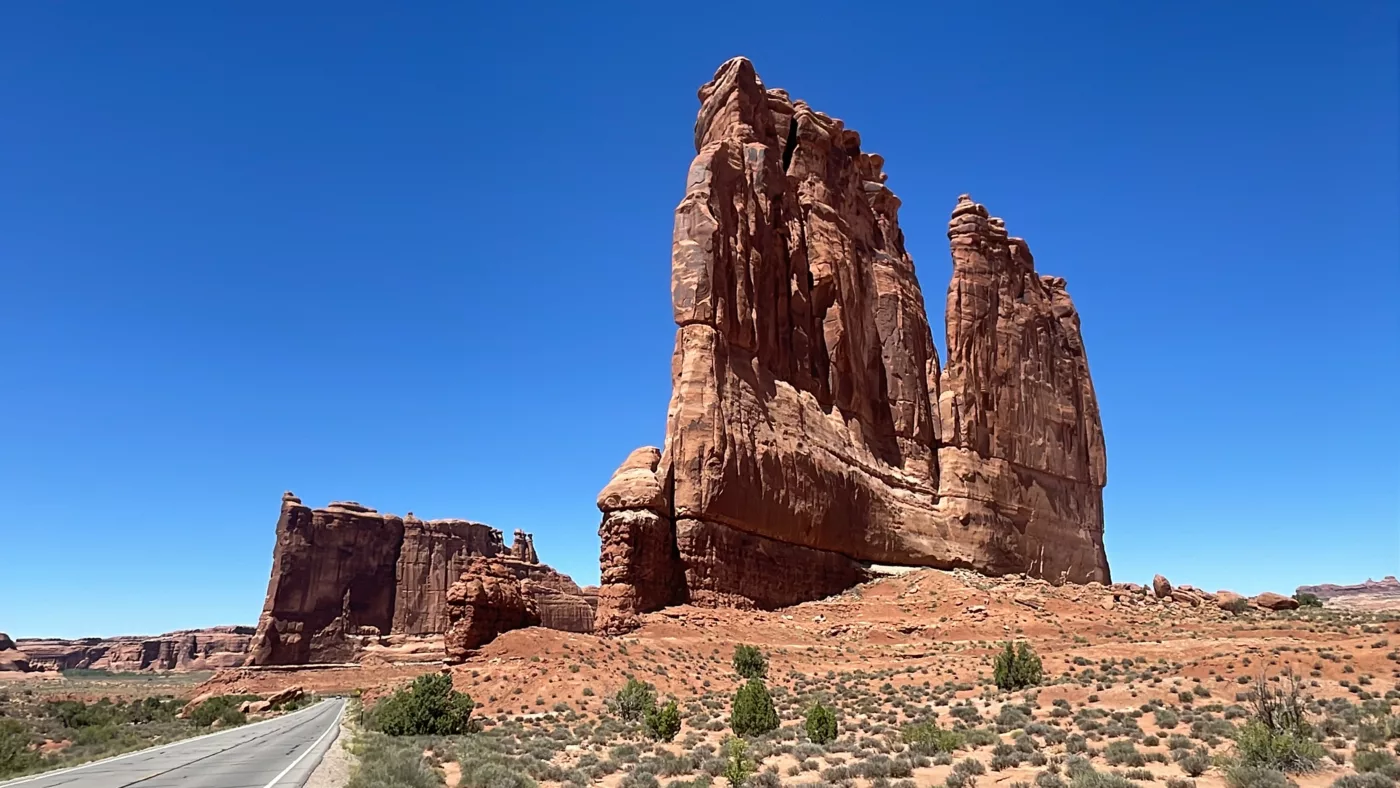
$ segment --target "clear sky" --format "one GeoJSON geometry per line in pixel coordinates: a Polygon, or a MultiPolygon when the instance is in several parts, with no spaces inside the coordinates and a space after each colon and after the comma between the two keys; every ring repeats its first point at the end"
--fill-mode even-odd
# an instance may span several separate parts
{"type": "Polygon", "coordinates": [[[313,506],[340,498],[419,517],[461,517],[534,532],[541,557],[585,584],[598,581],[595,495],[631,448],[662,441],[674,334],[668,291],[672,216],[691,156],[697,90],[729,56],[748,55],[765,80],[860,130],[867,150],[883,153],[939,342],[949,266],[945,223],[959,193],[969,192],[1029,242],[1042,272],[1066,277],[1081,314],[1108,445],[1107,545],[1115,579],[1143,582],[1159,571],[1177,582],[1250,592],[1400,573],[1400,360],[1400,182],[1395,4],[1294,2],[844,3],[442,3],[74,2],[11,4],[0,26],[0,488],[0,629],[17,636],[105,635],[256,621],[267,580],[280,493],[291,489],[313,506]]]}

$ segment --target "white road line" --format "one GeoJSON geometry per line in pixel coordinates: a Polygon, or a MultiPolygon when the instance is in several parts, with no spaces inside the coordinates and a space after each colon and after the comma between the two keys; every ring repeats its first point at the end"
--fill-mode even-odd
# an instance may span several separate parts
{"type": "Polygon", "coordinates": [[[10,781],[0,782],[0,788],[9,788],[36,780],[76,771],[125,759],[139,755],[154,753],[170,748],[226,734],[245,731],[255,727],[289,719],[304,712],[314,710],[326,702],[324,700],[307,708],[281,716],[216,732],[183,739],[155,747],[135,750],[131,752],[78,765],[44,772],[10,781]]]}
{"type": "Polygon", "coordinates": [[[329,735],[339,727],[341,716],[345,707],[342,705],[331,725],[308,749],[299,756],[267,784],[262,788],[271,788],[304,759],[329,735]]]}

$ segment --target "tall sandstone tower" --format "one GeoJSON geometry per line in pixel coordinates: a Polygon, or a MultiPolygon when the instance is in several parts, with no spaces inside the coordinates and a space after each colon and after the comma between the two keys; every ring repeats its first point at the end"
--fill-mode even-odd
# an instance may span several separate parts
{"type": "Polygon", "coordinates": [[[899,200],[886,186],[882,157],[862,152],[859,134],[778,89],[767,90],[747,60],[736,57],[701,88],[693,159],[675,221],[672,260],[672,297],[677,333],[664,449],[642,448],[630,455],[597,499],[603,514],[598,631],[619,632],[636,626],[637,614],[673,604],[772,608],[830,595],[868,578],[870,564],[971,568],[992,574],[1022,572],[1059,582],[1109,581],[1103,538],[1104,440],[1076,312],[1062,279],[1037,275],[1028,245],[964,194],[958,201],[948,228],[954,270],[947,297],[947,366],[940,369],[923,298],[897,219],[899,200]]]}

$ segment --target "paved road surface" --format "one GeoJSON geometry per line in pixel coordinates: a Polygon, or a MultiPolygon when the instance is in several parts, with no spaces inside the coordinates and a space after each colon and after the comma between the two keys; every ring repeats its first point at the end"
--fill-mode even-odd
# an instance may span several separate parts
{"type": "Polygon", "coordinates": [[[294,788],[303,784],[332,742],[345,701],[334,699],[261,723],[244,726],[215,734],[138,752],[87,765],[0,783],[0,788],[121,788],[128,786],[150,788],[294,788]]]}

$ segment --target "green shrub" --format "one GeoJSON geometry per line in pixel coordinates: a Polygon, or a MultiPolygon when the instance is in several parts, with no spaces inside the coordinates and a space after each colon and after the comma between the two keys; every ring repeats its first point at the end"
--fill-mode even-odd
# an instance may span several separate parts
{"type": "Polygon", "coordinates": [[[1331,784],[1331,788],[1394,788],[1395,781],[1378,772],[1370,772],[1353,775],[1348,775],[1337,779],[1331,784]]]}
{"type": "Polygon", "coordinates": [[[1374,772],[1381,773],[1393,780],[1400,779],[1400,765],[1390,753],[1382,750],[1358,750],[1353,756],[1353,764],[1356,770],[1363,773],[1374,772]]]}
{"type": "MultiPolygon", "coordinates": [[[[246,701],[259,699],[256,695],[224,695],[210,698],[191,712],[189,716],[191,723],[197,727],[209,727],[217,720],[224,726],[240,725],[246,723],[246,716],[238,708],[246,701]]],[[[91,708],[86,712],[80,713],[74,724],[67,727],[81,727],[92,724],[91,720],[94,715],[91,708]]]]}
{"type": "Polygon", "coordinates": [[[733,656],[733,667],[740,677],[747,679],[761,679],[766,678],[767,666],[767,660],[763,653],[755,646],[740,644],[735,649],[733,656]]]}
{"type": "Polygon", "coordinates": [[[368,715],[367,723],[369,728],[392,736],[436,735],[441,736],[466,734],[472,730],[471,714],[475,704],[469,696],[453,689],[451,674],[433,673],[417,677],[409,687],[402,689],[377,702],[368,715]]]}
{"type": "Polygon", "coordinates": [[[1204,753],[1200,752],[1194,752],[1177,759],[1177,764],[1182,770],[1186,774],[1191,777],[1198,777],[1210,768],[1211,762],[1210,758],[1204,753]]]}
{"type": "Polygon", "coordinates": [[[1039,685],[1043,677],[1043,670],[1040,658],[1036,655],[1027,642],[1022,641],[1015,646],[1007,641],[1002,652],[997,655],[994,662],[994,680],[997,687],[1003,690],[1014,690],[1039,685]]]}
{"type": "Polygon", "coordinates": [[[22,773],[35,765],[37,761],[37,754],[29,748],[30,735],[26,727],[16,720],[0,718],[0,777],[22,773]]]}
{"type": "Polygon", "coordinates": [[[1319,608],[1323,606],[1321,601],[1315,594],[1309,593],[1303,593],[1295,593],[1294,598],[1298,603],[1300,607],[1310,607],[1319,608]]]}
{"type": "Polygon", "coordinates": [[[1227,611],[1237,615],[1241,615],[1248,611],[1250,606],[1249,599],[1241,597],[1230,600],[1224,607],[1227,611]]]}
{"type": "Polygon", "coordinates": [[[834,711],[817,702],[806,712],[805,727],[809,740],[817,744],[826,744],[834,740],[837,734],[837,721],[834,711]]]}
{"type": "Polygon", "coordinates": [[[655,709],[655,693],[652,686],[635,678],[629,678],[627,684],[616,693],[614,700],[616,712],[621,719],[628,721],[635,721],[641,719],[650,710],[655,709]]]}
{"type": "Polygon", "coordinates": [[[959,732],[942,729],[934,722],[922,722],[906,725],[901,731],[901,736],[905,744],[909,746],[910,751],[919,755],[932,755],[940,752],[951,753],[962,747],[964,742],[963,736],[959,732]]]}
{"type": "Polygon", "coordinates": [[[1132,741],[1124,740],[1110,742],[1104,752],[1104,758],[1109,765],[1116,766],[1141,767],[1145,765],[1145,760],[1142,754],[1136,748],[1132,741]]]}
{"type": "Polygon", "coordinates": [[[762,734],[778,728],[779,720],[770,695],[763,681],[759,679],[751,679],[736,692],[733,700],[731,714],[731,727],[735,734],[741,736],[762,734]]]}
{"type": "MultiPolygon", "coordinates": [[[[396,788],[441,788],[442,780],[438,773],[423,757],[423,748],[407,742],[395,740],[383,734],[367,733],[357,736],[351,747],[358,759],[346,788],[382,788],[387,785],[396,788]]],[[[509,788],[503,784],[500,788],[509,788]]]]}
{"type": "MultiPolygon", "coordinates": [[[[1286,772],[1302,772],[1317,769],[1325,753],[1320,743],[1313,738],[1312,728],[1307,719],[1308,700],[1292,670],[1286,670],[1275,688],[1263,673],[1256,680],[1249,697],[1252,707],[1252,719],[1233,734],[1238,765],[1257,770],[1276,770],[1286,772]]],[[[1253,772],[1241,772],[1252,779],[1273,779],[1253,772]]]]}
{"type": "Polygon", "coordinates": [[[1294,784],[1290,782],[1285,774],[1278,770],[1261,767],[1238,764],[1227,769],[1225,773],[1225,780],[1228,788],[1293,788],[1294,784]]]}
{"type": "Polygon", "coordinates": [[[644,712],[644,727],[647,734],[650,738],[660,741],[672,741],[680,730],[682,721],[676,700],[671,700],[664,706],[657,708],[654,704],[644,712]]]}
{"type": "Polygon", "coordinates": [[[1070,784],[1072,788],[1138,788],[1137,784],[1118,774],[1099,772],[1089,769],[1076,774],[1070,784]]]}
{"type": "Polygon", "coordinates": [[[724,765],[723,774],[728,781],[731,788],[738,788],[744,785],[757,768],[753,759],[749,757],[747,744],[743,739],[736,737],[730,737],[723,743],[724,765]]]}

